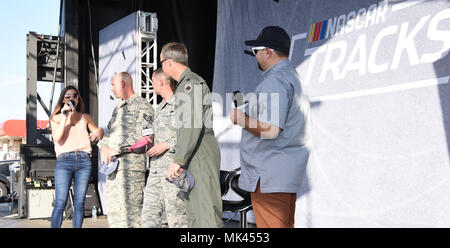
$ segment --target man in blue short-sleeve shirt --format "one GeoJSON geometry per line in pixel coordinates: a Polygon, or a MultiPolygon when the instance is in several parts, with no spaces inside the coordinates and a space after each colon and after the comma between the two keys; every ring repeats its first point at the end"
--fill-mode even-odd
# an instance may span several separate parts
{"type": "Polygon", "coordinates": [[[303,93],[302,87],[295,70],[288,59],[290,44],[289,35],[281,28],[277,26],[270,26],[263,29],[256,40],[245,41],[246,45],[251,46],[259,67],[263,71],[262,76],[263,80],[257,87],[254,94],[247,94],[249,105],[244,112],[234,108],[231,112],[230,117],[233,123],[243,127],[242,132],[240,151],[242,172],[239,181],[239,185],[242,189],[252,192],[251,197],[257,227],[294,227],[294,219],[296,194],[299,190],[303,180],[310,151],[309,111],[310,107],[307,97],[303,93]]]}

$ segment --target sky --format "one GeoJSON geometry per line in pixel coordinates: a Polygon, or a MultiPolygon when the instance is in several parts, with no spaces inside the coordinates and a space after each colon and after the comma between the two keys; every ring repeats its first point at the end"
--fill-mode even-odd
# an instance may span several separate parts
{"type": "MultiPolygon", "coordinates": [[[[26,34],[33,31],[39,34],[57,35],[58,31],[60,3],[60,0],[0,0],[0,29],[2,33],[0,40],[0,56],[1,60],[0,67],[0,122],[12,119],[20,119],[25,120],[26,104],[26,34]]],[[[37,90],[43,99],[46,105],[49,105],[51,90],[51,82],[38,82],[37,90]]],[[[38,103],[38,120],[47,120],[49,119],[38,103]]],[[[58,83],[55,90],[54,103],[57,101],[62,85],[58,83]]]]}

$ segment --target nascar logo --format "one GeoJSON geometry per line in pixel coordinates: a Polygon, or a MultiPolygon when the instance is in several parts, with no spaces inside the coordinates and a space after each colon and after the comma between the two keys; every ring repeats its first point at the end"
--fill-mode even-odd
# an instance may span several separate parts
{"type": "Polygon", "coordinates": [[[371,5],[367,8],[362,8],[357,11],[352,11],[346,15],[345,14],[319,22],[311,24],[308,35],[308,43],[310,43],[329,38],[333,37],[337,34],[349,33],[354,30],[358,30],[364,27],[372,26],[382,22],[386,21],[386,15],[388,8],[388,0],[379,2],[376,6],[375,4],[371,5]],[[366,18],[363,20],[364,16],[366,18]]]}
{"type": "MultiPolygon", "coordinates": [[[[388,9],[388,1],[382,1],[367,7],[311,24],[305,33],[301,33],[292,36],[289,59],[292,60],[293,50],[296,41],[305,39],[307,45],[303,51],[303,56],[308,57],[307,62],[300,65],[297,69],[302,68],[303,81],[306,85],[313,83],[335,82],[339,80],[347,79],[352,80],[351,76],[346,76],[356,73],[360,77],[372,74],[393,73],[400,68],[401,57],[407,59],[401,64],[405,68],[420,65],[429,65],[446,56],[450,51],[450,31],[447,24],[450,18],[450,8],[444,8],[433,14],[425,12],[423,16],[400,22],[386,22],[388,18],[410,7],[427,2],[423,0],[414,0],[394,4],[388,9]],[[350,40],[344,38],[333,40],[332,38],[338,36],[345,36],[355,31],[356,35],[350,40]],[[433,45],[423,49],[417,42],[426,39],[433,45]],[[368,32],[363,29],[379,25],[379,27],[368,32]],[[330,42],[317,42],[328,38],[330,42]],[[379,55],[379,51],[383,51],[382,60],[379,55]]],[[[349,92],[330,92],[326,95],[319,95],[310,97],[310,102],[335,100],[405,90],[449,83],[450,75],[442,75],[436,78],[430,78],[417,81],[404,81],[390,85],[384,85],[380,87],[371,87],[349,92]]]]}

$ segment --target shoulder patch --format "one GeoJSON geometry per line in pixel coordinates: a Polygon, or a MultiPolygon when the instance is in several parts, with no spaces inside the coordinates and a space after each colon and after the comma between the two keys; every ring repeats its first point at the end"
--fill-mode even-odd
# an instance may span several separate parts
{"type": "Polygon", "coordinates": [[[143,113],[143,116],[144,120],[150,123],[152,123],[153,119],[153,116],[148,116],[147,114],[143,113]]]}
{"type": "Polygon", "coordinates": [[[190,83],[186,83],[184,87],[184,92],[188,94],[192,91],[192,84],[190,83]]]}

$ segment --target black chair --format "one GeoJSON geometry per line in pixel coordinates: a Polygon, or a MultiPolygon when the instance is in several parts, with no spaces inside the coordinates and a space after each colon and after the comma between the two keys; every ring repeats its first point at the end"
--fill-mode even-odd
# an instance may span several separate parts
{"type": "Polygon", "coordinates": [[[244,199],[238,201],[230,200],[223,200],[223,211],[227,212],[240,213],[240,228],[247,228],[247,212],[252,210],[252,206],[250,197],[250,193],[238,187],[238,182],[240,174],[236,173],[241,169],[239,168],[232,171],[220,171],[220,180],[222,197],[227,194],[230,188],[238,195],[244,199]]]}

